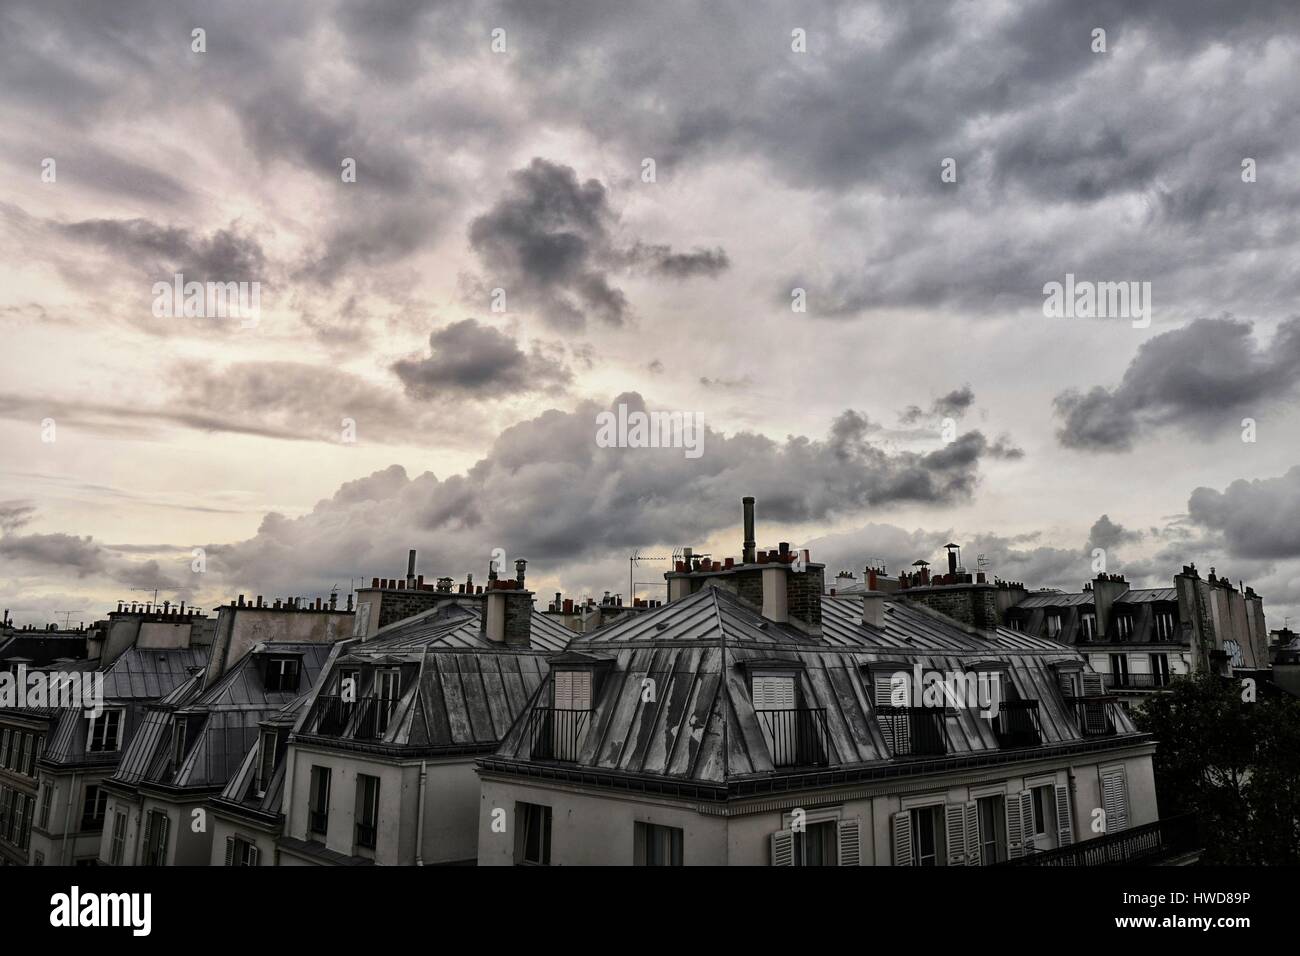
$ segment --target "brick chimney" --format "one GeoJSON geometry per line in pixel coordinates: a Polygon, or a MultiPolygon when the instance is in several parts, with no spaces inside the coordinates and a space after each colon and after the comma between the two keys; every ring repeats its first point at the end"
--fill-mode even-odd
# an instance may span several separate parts
{"type": "Polygon", "coordinates": [[[516,581],[508,580],[494,581],[485,593],[484,606],[480,622],[480,631],[489,642],[513,646],[529,646],[534,592],[521,589],[516,581]]]}

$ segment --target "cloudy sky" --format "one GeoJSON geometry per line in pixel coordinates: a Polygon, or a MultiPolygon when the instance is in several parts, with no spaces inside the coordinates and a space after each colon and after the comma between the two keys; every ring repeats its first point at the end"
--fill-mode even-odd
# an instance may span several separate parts
{"type": "MultiPolygon", "coordinates": [[[[1003,577],[1074,589],[1091,576],[1094,547],[1136,583],[1165,583],[1187,561],[1248,581],[1264,594],[1271,627],[1300,608],[1300,229],[1300,6],[1276,2],[782,3],[564,2],[7,2],[0,9],[0,246],[0,592],[19,623],[95,619],[116,599],[159,595],[214,605],[236,593],[310,596],[404,570],[406,548],[419,548],[422,573],[484,578],[492,549],[530,560],[530,581],[542,592],[627,591],[629,552],[660,554],[685,544],[721,556],[739,551],[741,495],[758,497],[760,543],[808,546],[830,569],[935,558],[951,538],[1003,577]],[[704,452],[597,446],[596,416],[616,405],[703,415],[704,452]],[[1070,275],[1091,282],[1150,282],[1151,320],[1044,316],[1044,285],[1070,275]],[[156,316],[154,283],[259,282],[259,318],[156,316]]],[[[663,565],[646,564],[635,581],[658,581],[663,565]]]]}

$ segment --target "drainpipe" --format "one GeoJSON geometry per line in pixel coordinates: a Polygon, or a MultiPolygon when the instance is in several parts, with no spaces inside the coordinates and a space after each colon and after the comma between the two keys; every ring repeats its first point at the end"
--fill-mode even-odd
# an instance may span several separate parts
{"type": "Polygon", "coordinates": [[[70,791],[68,795],[63,831],[63,840],[60,855],[60,865],[66,865],[67,852],[71,811],[74,797],[77,791],[77,775],[75,772],[72,776],[70,791]]]}
{"type": "Polygon", "coordinates": [[[424,866],[422,853],[425,809],[425,803],[427,772],[427,761],[421,761],[419,780],[419,790],[417,818],[417,833],[416,866],[424,866]]]}

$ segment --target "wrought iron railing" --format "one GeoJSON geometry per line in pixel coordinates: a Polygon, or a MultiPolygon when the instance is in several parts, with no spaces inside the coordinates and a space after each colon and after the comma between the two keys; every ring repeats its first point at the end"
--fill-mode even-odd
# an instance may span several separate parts
{"type": "Polygon", "coordinates": [[[929,707],[876,706],[876,714],[881,731],[892,754],[898,756],[942,755],[948,752],[947,732],[943,708],[929,707]]]}
{"type": "Polygon", "coordinates": [[[569,709],[538,707],[529,714],[527,731],[530,748],[530,754],[533,759],[571,761],[577,760],[585,730],[590,718],[591,711],[584,709],[569,709]]]}
{"type": "Polygon", "coordinates": [[[1170,685],[1171,675],[1164,673],[1118,673],[1103,673],[1103,682],[1106,689],[1145,690],[1164,689],[1170,685]]]}
{"type": "Polygon", "coordinates": [[[994,725],[995,734],[1001,748],[1011,748],[1037,746],[1042,742],[1041,727],[1039,717],[1039,702],[1035,700],[1000,701],[994,725]]]}
{"type": "Polygon", "coordinates": [[[336,696],[320,696],[318,700],[313,732],[322,736],[351,737],[358,739],[374,739],[383,736],[387,729],[396,704],[395,699],[379,697],[365,697],[352,701],[336,696]]]}
{"type": "Polygon", "coordinates": [[[828,745],[825,709],[821,708],[760,709],[756,713],[771,753],[774,766],[779,768],[820,766],[828,764],[828,745]]]}
{"type": "Polygon", "coordinates": [[[1117,731],[1114,716],[1114,699],[1101,697],[1067,697],[1066,706],[1071,710],[1078,729],[1083,736],[1087,737],[1115,735],[1117,731]]]}
{"type": "Polygon", "coordinates": [[[1188,814],[1159,821],[1087,840],[1068,846],[1027,855],[1007,862],[1003,865],[1024,866],[1100,866],[1154,863],[1172,857],[1195,852],[1199,847],[1195,815],[1188,814]]]}

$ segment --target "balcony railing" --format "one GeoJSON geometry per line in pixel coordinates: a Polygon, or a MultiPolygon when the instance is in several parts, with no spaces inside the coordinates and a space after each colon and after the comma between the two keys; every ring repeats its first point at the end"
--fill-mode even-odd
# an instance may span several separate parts
{"type": "Polygon", "coordinates": [[[1180,855],[1193,853],[1199,848],[1195,817],[1190,814],[1167,819],[1087,840],[1068,846],[1036,853],[1008,861],[1003,865],[1024,866],[1100,866],[1153,864],[1180,855]]]}
{"type": "Polygon", "coordinates": [[[1041,728],[1039,718],[1039,702],[1035,700],[1000,701],[994,725],[995,734],[1001,748],[1012,748],[1038,746],[1042,741],[1041,728]]]}
{"type": "Polygon", "coordinates": [[[1086,737],[1107,736],[1117,734],[1113,708],[1115,704],[1113,699],[1101,697],[1067,697],[1066,702],[1067,708],[1072,711],[1077,726],[1081,734],[1086,737]]]}
{"type": "Polygon", "coordinates": [[[530,754],[533,759],[568,761],[577,761],[583,736],[591,715],[591,710],[550,708],[534,708],[529,717],[527,731],[530,744],[530,754]]]}
{"type": "Polygon", "coordinates": [[[943,708],[891,706],[877,706],[876,710],[878,722],[887,745],[894,756],[942,755],[948,753],[946,725],[943,708]]]}
{"type": "Polygon", "coordinates": [[[1168,674],[1150,673],[1126,673],[1116,674],[1112,672],[1103,674],[1103,682],[1106,689],[1131,690],[1154,690],[1168,688],[1172,677],[1168,674]]]}
{"type": "Polygon", "coordinates": [[[313,732],[320,735],[337,737],[350,736],[357,739],[375,739],[383,736],[387,729],[397,701],[392,698],[364,697],[351,702],[337,696],[320,696],[318,700],[313,732]]]}
{"type": "Polygon", "coordinates": [[[827,729],[824,708],[763,709],[755,711],[769,747],[775,767],[792,767],[820,766],[828,764],[827,729]]]}
{"type": "Polygon", "coordinates": [[[371,849],[376,848],[376,843],[377,829],[375,825],[358,822],[355,826],[355,841],[358,846],[371,849]]]}

